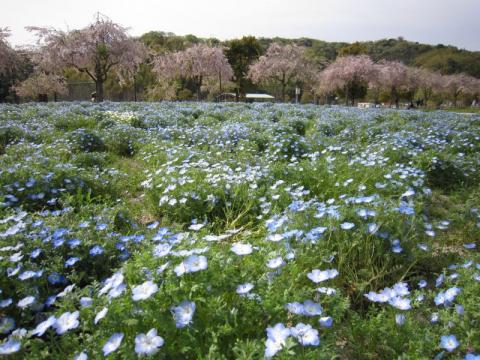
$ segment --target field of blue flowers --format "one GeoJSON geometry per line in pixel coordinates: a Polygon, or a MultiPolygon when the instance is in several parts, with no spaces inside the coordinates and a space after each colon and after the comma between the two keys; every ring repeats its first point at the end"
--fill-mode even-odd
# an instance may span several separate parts
{"type": "Polygon", "coordinates": [[[480,359],[480,115],[388,110],[366,110],[273,104],[141,103],[57,103],[53,104],[0,105],[0,354],[13,359],[132,359],[151,356],[156,359],[480,359]]]}

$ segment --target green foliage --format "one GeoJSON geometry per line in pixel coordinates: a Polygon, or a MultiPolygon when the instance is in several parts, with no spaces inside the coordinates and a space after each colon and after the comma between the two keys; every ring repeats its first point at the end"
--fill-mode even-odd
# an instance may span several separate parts
{"type": "Polygon", "coordinates": [[[106,148],[104,142],[101,137],[94,132],[90,131],[81,128],[70,133],[70,140],[74,149],[77,151],[88,152],[98,152],[105,151],[106,148]]]}
{"type": "Polygon", "coordinates": [[[20,141],[25,135],[23,131],[19,128],[14,126],[8,126],[6,127],[0,127],[0,155],[4,153],[7,146],[7,145],[20,141]]]}
{"type": "Polygon", "coordinates": [[[273,359],[431,359],[441,355],[440,336],[454,334],[461,344],[444,358],[464,358],[466,354],[480,352],[478,253],[480,210],[478,116],[451,113],[338,108],[276,104],[203,104],[186,102],[153,104],[138,103],[9,105],[0,110],[0,127],[6,147],[0,159],[0,260],[2,300],[12,298],[12,304],[2,308],[2,317],[11,316],[19,327],[29,331],[20,340],[21,350],[10,358],[69,359],[84,350],[90,358],[104,358],[102,347],[115,331],[125,334],[120,347],[108,357],[135,360],[135,336],[155,328],[165,342],[152,359],[262,359],[265,355],[267,329],[280,322],[290,329],[303,322],[319,332],[319,346],[302,346],[297,338],[289,335],[273,359]],[[51,327],[41,337],[29,334],[42,320],[79,310],[79,325],[60,335],[51,327]],[[408,286],[411,309],[401,310],[388,301],[370,301],[365,295],[396,287],[400,282],[408,286]],[[197,305],[190,324],[177,328],[172,309],[187,299],[197,305]],[[311,316],[290,311],[288,304],[309,300],[322,306],[322,315],[311,316]],[[122,275],[125,288],[116,297],[100,292],[114,272],[122,275]],[[206,269],[181,274],[182,265],[191,255],[206,256],[206,269]],[[159,290],[142,300],[134,300],[134,289],[148,280],[157,285],[159,290]],[[50,295],[59,295],[52,306],[18,307],[19,300],[33,295],[41,306],[50,295]],[[336,269],[339,274],[316,284],[309,275],[314,270],[336,269]],[[450,304],[435,304],[436,296],[457,286],[460,292],[450,304]],[[234,243],[251,244],[252,254],[240,256],[231,251],[234,243]],[[237,286],[250,282],[255,287],[246,295],[237,294],[237,286]],[[320,325],[320,316],[334,319],[331,327],[320,325]],[[109,311],[95,324],[94,318],[105,307],[109,311]],[[61,278],[57,284],[47,279],[55,272],[61,278]],[[269,262],[278,257],[283,263],[276,268],[269,262]],[[30,271],[41,276],[27,278],[30,271]]]}

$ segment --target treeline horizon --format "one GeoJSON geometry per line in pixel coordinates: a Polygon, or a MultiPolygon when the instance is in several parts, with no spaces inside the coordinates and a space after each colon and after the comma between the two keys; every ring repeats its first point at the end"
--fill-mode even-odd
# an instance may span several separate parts
{"type": "MultiPolygon", "coordinates": [[[[331,42],[305,37],[295,39],[246,36],[223,41],[215,38],[203,38],[192,35],[177,35],[171,32],[151,31],[137,37],[129,37],[125,29],[107,18],[101,20],[97,18],[97,22],[89,26],[110,26],[118,36],[129,43],[132,59],[129,64],[124,58],[122,71],[115,71],[115,76],[110,76],[107,71],[101,77],[101,88],[95,76],[75,66],[61,64],[60,71],[53,71],[51,66],[56,62],[55,55],[50,54],[50,69],[45,59],[40,60],[49,46],[42,45],[23,50],[8,48],[8,31],[0,29],[0,39],[11,53],[15,53],[15,70],[0,71],[0,101],[18,101],[17,91],[26,99],[44,101],[48,99],[45,93],[55,94],[53,98],[67,99],[67,86],[83,84],[86,89],[95,83],[102,99],[119,100],[183,100],[214,100],[224,91],[236,92],[236,101],[247,92],[270,92],[283,101],[292,101],[295,97],[295,87],[301,86],[301,102],[315,102],[315,91],[303,91],[302,80],[297,76],[279,86],[263,79],[260,67],[256,75],[251,72],[252,65],[265,56],[274,44],[279,46],[278,51],[301,51],[296,57],[301,57],[300,68],[306,63],[315,77],[341,57],[354,56],[368,56],[375,65],[384,62],[399,62],[409,67],[427,70],[440,75],[463,74],[480,79],[480,52],[466,50],[450,45],[430,45],[406,40],[402,37],[360,42],[331,42]],[[190,58],[216,56],[220,62],[225,62],[223,72],[226,78],[210,79],[177,73],[182,64],[165,63],[168,57],[184,55],[190,51],[190,58]],[[38,73],[38,65],[42,62],[48,66],[38,73]],[[206,49],[212,49],[212,55],[200,53],[206,49]],[[164,70],[158,65],[164,60],[164,70]],[[37,90],[43,86],[46,90],[37,90]],[[164,86],[168,81],[169,87],[164,86]]],[[[87,28],[66,32],[56,30],[48,35],[59,37],[89,31],[87,28]]],[[[43,37],[52,30],[34,28],[43,37]]],[[[342,91],[336,91],[338,96],[342,97],[342,91]]],[[[280,53],[275,56],[289,56],[280,53]]],[[[444,98],[435,100],[441,102],[444,98]]]]}

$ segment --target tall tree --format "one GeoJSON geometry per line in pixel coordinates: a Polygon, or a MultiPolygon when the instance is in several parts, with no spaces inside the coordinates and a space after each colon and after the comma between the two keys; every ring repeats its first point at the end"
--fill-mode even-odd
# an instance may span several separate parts
{"type": "Polygon", "coordinates": [[[256,60],[257,60],[261,53],[261,46],[258,40],[253,36],[247,36],[240,39],[233,40],[228,43],[228,47],[225,52],[227,58],[234,72],[234,78],[233,80],[236,86],[235,90],[236,94],[236,100],[238,101],[239,97],[245,97],[245,90],[249,80],[247,78],[249,66],[256,60]]]}
{"type": "Polygon", "coordinates": [[[285,101],[286,89],[288,84],[298,85],[311,79],[316,66],[305,56],[305,48],[294,45],[287,45],[283,46],[278,43],[272,43],[267,50],[266,54],[260,57],[257,62],[250,66],[248,76],[254,83],[275,83],[280,85],[282,101],[285,101]]]}
{"type": "Polygon", "coordinates": [[[442,77],[440,74],[421,68],[419,74],[419,87],[421,94],[423,100],[424,106],[427,106],[430,99],[434,92],[441,91],[442,81],[442,77]]]}
{"type": "Polygon", "coordinates": [[[358,42],[355,42],[355,43],[347,45],[347,46],[341,48],[338,53],[338,56],[354,56],[363,55],[368,53],[368,49],[366,45],[358,42]]]}
{"type": "Polygon", "coordinates": [[[402,91],[408,91],[408,85],[409,87],[408,78],[409,80],[408,71],[408,67],[402,63],[394,61],[382,61],[378,66],[379,71],[379,75],[377,79],[380,86],[390,93],[390,102],[391,104],[395,103],[396,108],[398,108],[401,94],[402,91]]]}
{"type": "Polygon", "coordinates": [[[113,22],[108,18],[98,15],[92,24],[82,29],[64,32],[58,29],[30,27],[29,30],[36,32],[39,39],[40,48],[38,61],[43,69],[60,72],[67,67],[72,67],[78,71],[86,74],[96,83],[96,101],[101,102],[104,98],[104,83],[110,75],[115,74],[122,81],[125,74],[133,75],[145,56],[145,50],[142,44],[128,36],[125,28],[113,22]]]}
{"type": "Polygon", "coordinates": [[[353,106],[356,99],[365,95],[367,89],[369,84],[375,76],[376,67],[370,58],[364,54],[357,56],[344,56],[340,57],[333,63],[328,66],[318,77],[318,84],[317,91],[326,94],[339,90],[344,93],[347,106],[350,102],[353,106]]]}
{"type": "Polygon", "coordinates": [[[15,66],[15,61],[16,55],[14,49],[10,45],[7,40],[10,35],[10,31],[6,28],[0,28],[0,75],[8,73],[6,72],[12,71],[15,66]]]}
{"type": "Polygon", "coordinates": [[[193,82],[197,95],[197,100],[201,100],[201,90],[203,83],[206,78],[213,78],[217,79],[221,90],[222,84],[233,77],[233,71],[221,48],[211,47],[204,44],[197,44],[183,51],[171,53],[157,57],[155,60],[155,65],[154,69],[158,75],[161,81],[170,82],[174,80],[186,79],[193,82]]]}
{"type": "Polygon", "coordinates": [[[449,75],[443,76],[443,88],[451,98],[451,99],[455,108],[457,105],[458,99],[461,95],[470,94],[474,95],[476,91],[475,87],[477,79],[462,73],[462,74],[449,75]]]}

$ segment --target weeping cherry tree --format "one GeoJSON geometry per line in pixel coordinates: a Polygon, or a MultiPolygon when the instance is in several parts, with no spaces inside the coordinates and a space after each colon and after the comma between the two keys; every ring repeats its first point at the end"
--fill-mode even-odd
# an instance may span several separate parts
{"type": "Polygon", "coordinates": [[[36,33],[40,47],[38,61],[41,68],[60,73],[63,69],[70,67],[75,69],[79,72],[87,74],[96,84],[96,101],[101,102],[104,98],[103,86],[108,77],[112,75],[116,75],[121,83],[125,80],[125,74],[133,76],[140,63],[144,60],[145,54],[144,46],[139,42],[128,36],[127,29],[102,16],[97,16],[95,22],[85,28],[77,30],[65,31],[49,28],[29,27],[28,29],[36,33]]]}

